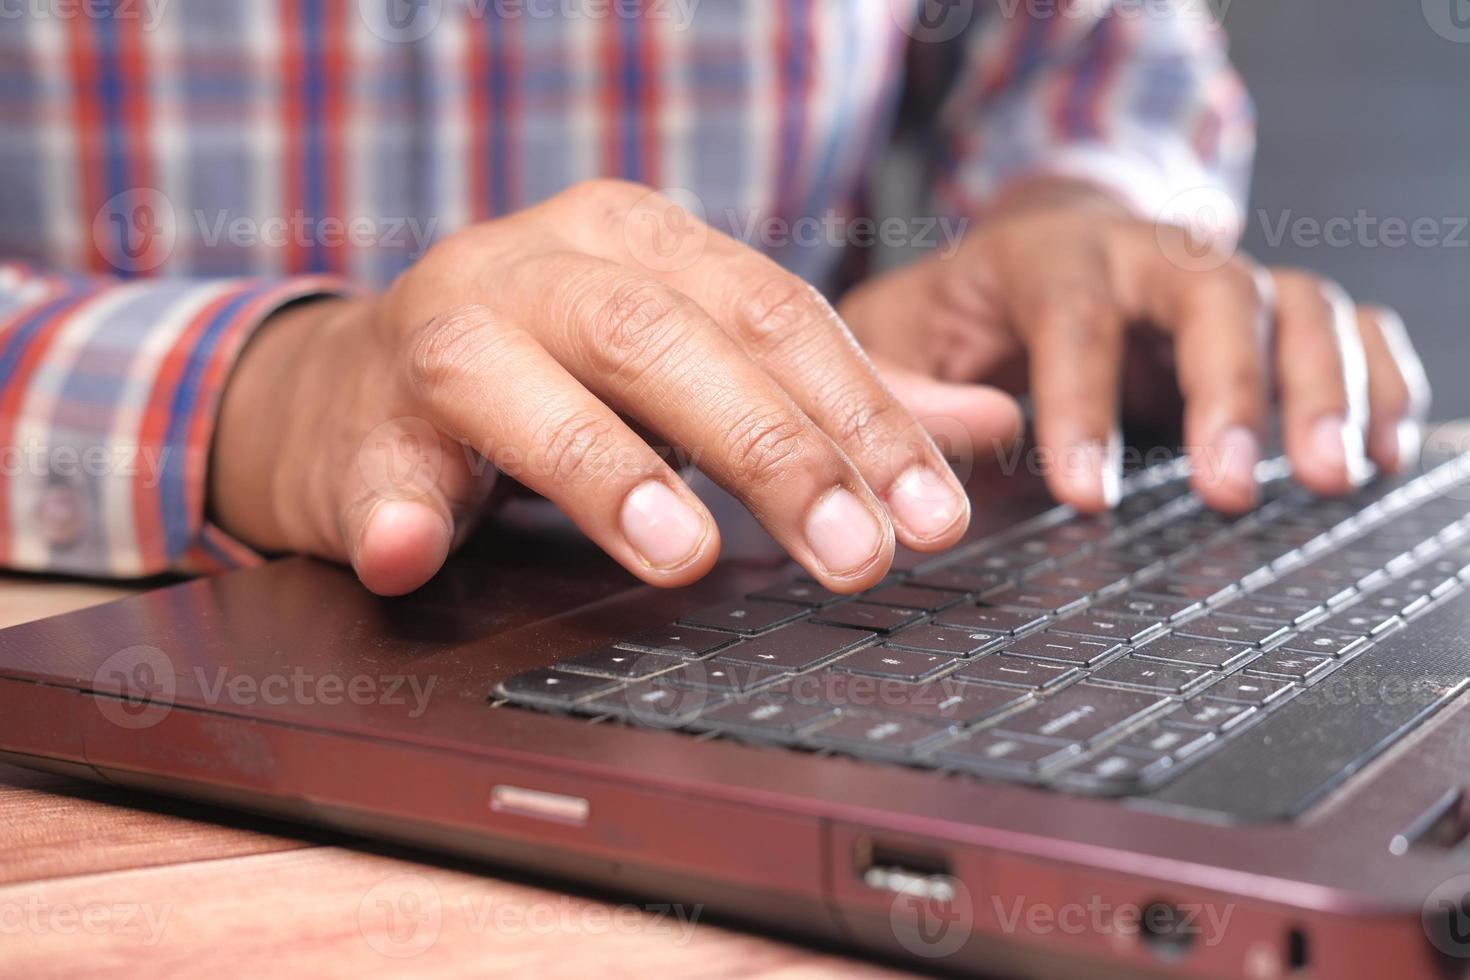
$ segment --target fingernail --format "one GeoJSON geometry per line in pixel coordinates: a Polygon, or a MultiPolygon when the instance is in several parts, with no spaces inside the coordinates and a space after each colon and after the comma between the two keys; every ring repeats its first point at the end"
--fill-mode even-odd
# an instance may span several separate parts
{"type": "Polygon", "coordinates": [[[826,494],[812,509],[806,521],[805,532],[808,544],[818,560],[830,574],[843,575],[854,572],[871,562],[883,545],[884,529],[874,514],[850,491],[840,487],[826,494]]]}
{"type": "Polygon", "coordinates": [[[657,480],[650,480],[636,487],[624,501],[620,519],[624,535],[648,564],[656,568],[675,568],[691,558],[703,543],[708,531],[704,518],[667,485],[657,480]]]}
{"type": "Polygon", "coordinates": [[[936,538],[954,526],[968,506],[967,498],[956,489],[953,479],[947,478],[932,467],[914,466],[899,477],[889,495],[888,502],[893,516],[911,533],[923,539],[936,538]]]}
{"type": "Polygon", "coordinates": [[[1107,510],[1116,507],[1121,498],[1121,471],[1116,444],[1093,440],[1078,446],[1078,470],[1072,475],[1072,483],[1079,497],[1090,497],[1099,501],[1107,510]]]}
{"type": "Polygon", "coordinates": [[[1314,425],[1311,436],[1312,451],[1322,465],[1343,471],[1354,485],[1365,481],[1370,473],[1364,450],[1364,442],[1361,430],[1356,426],[1348,423],[1342,415],[1332,414],[1321,417],[1314,425]]]}
{"type": "Polygon", "coordinates": [[[1375,425],[1371,443],[1374,457],[1392,460],[1393,472],[1401,472],[1410,468],[1415,464],[1422,444],[1422,429],[1418,422],[1411,419],[1384,420],[1375,425]]]}
{"type": "Polygon", "coordinates": [[[1253,432],[1243,426],[1236,426],[1225,431],[1219,438],[1216,448],[1219,455],[1217,476],[1221,483],[1245,489],[1254,498],[1257,491],[1255,472],[1260,459],[1259,441],[1253,432]]]}

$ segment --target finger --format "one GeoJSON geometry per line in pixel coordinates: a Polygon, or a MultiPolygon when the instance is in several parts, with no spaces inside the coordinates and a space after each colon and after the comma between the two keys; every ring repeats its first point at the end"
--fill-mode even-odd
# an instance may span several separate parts
{"type": "Polygon", "coordinates": [[[1429,414],[1430,392],[1427,376],[1402,320],[1394,311],[1380,307],[1361,306],[1357,310],[1357,321],[1367,363],[1369,408],[1368,453],[1374,464],[1386,473],[1397,473],[1410,466],[1420,448],[1423,424],[1429,414]]]}
{"type": "Polygon", "coordinates": [[[373,428],[359,450],[356,467],[343,474],[337,513],[341,540],[345,543],[350,563],[365,587],[379,595],[403,595],[423,585],[439,570],[453,545],[455,530],[454,511],[440,482],[444,458],[439,433],[421,419],[397,418],[373,428]]]}
{"type": "Polygon", "coordinates": [[[1113,507],[1120,497],[1120,441],[1118,431],[1119,382],[1123,344],[1123,320],[1111,288],[1103,258],[1093,252],[1059,252],[1044,265],[1031,266],[1030,281],[1013,283],[1016,299],[1012,315],[1028,349],[1037,446],[1052,459],[1047,479],[1055,497],[1088,513],[1113,507]]]}
{"type": "Polygon", "coordinates": [[[701,261],[664,279],[706,309],[726,332],[844,452],[887,506],[901,542],[923,552],[942,549],[956,543],[969,525],[969,501],[961,485],[927,430],[886,386],[830,304],[816,290],[766,258],[722,236],[716,236],[701,261]]]}
{"type": "Polygon", "coordinates": [[[1339,287],[1304,273],[1288,270],[1274,271],[1277,307],[1276,362],[1285,446],[1298,480],[1311,491],[1326,494],[1343,494],[1367,477],[1363,434],[1367,416],[1367,376],[1363,348],[1352,302],[1339,287]]]}
{"type": "Polygon", "coordinates": [[[678,216],[674,223],[693,229],[699,220],[660,194],[634,189],[613,201],[613,213],[626,209],[616,233],[579,234],[577,244],[594,255],[646,273],[693,300],[781,387],[803,412],[838,445],[885,504],[901,541],[916,550],[935,551],[957,542],[969,524],[969,498],[929,434],[886,387],[833,308],[818,291],[751,248],[699,224],[698,250],[681,262],[665,262],[672,208],[678,216]]]}
{"type": "Polygon", "coordinates": [[[998,459],[1022,436],[1024,421],[1020,407],[1011,395],[990,386],[937,381],[928,374],[890,364],[885,358],[875,356],[872,361],[879,374],[894,394],[929,433],[946,457],[952,460],[982,459],[990,455],[998,459]]]}
{"type": "Polygon", "coordinates": [[[687,297],[649,277],[601,259],[568,254],[544,258],[533,281],[557,285],[528,292],[520,301],[542,304],[542,342],[578,378],[605,401],[634,416],[675,444],[695,451],[697,465],[746,505],[789,553],[829,588],[850,593],[874,584],[891,565],[895,538],[885,510],[855,466],[831,439],[797,407],[783,389],[687,297]]]}
{"type": "Polygon", "coordinates": [[[705,574],[717,558],[720,540],[713,520],[701,502],[644,441],[560,365],[530,334],[481,307],[471,306],[442,315],[418,331],[409,368],[410,387],[436,425],[479,448],[495,466],[555,503],[583,532],[623,566],[650,584],[669,587],[689,584],[705,574]]]}
{"type": "Polygon", "coordinates": [[[1208,506],[1235,514],[1252,508],[1259,498],[1255,472],[1261,457],[1261,441],[1269,395],[1269,373],[1265,347],[1269,332],[1269,280],[1255,275],[1247,267],[1232,263],[1214,271],[1194,273],[1178,270],[1158,277],[1167,292],[1161,299],[1171,310],[1155,321],[1170,324],[1175,336],[1176,375],[1184,402],[1184,441],[1192,455],[1192,486],[1208,506]]]}

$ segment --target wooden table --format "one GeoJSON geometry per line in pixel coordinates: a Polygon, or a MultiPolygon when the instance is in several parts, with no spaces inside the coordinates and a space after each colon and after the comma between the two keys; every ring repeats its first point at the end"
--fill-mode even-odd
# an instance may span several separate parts
{"type": "MultiPolygon", "coordinates": [[[[453,867],[427,864],[391,852],[371,853],[326,836],[0,764],[0,977],[91,976],[421,976],[558,975],[642,976],[893,977],[889,970],[700,922],[699,910],[683,910],[684,920],[453,867]]],[[[0,627],[127,595],[121,588],[0,577],[0,627]]]]}

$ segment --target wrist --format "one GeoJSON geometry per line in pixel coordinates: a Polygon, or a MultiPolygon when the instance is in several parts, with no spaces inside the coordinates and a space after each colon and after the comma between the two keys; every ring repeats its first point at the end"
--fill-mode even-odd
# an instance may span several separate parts
{"type": "Polygon", "coordinates": [[[358,301],[336,298],[320,298],[298,301],[276,312],[260,325],[242,352],[223,390],[209,461],[207,506],[209,518],[232,536],[262,551],[285,551],[295,539],[279,501],[290,495],[288,459],[292,457],[293,420],[301,417],[300,399],[310,394],[311,386],[303,383],[303,374],[311,359],[309,351],[322,326],[358,301]]]}

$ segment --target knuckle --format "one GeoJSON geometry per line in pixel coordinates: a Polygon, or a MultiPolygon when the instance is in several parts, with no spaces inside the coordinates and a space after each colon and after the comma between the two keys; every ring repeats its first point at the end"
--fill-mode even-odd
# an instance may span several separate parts
{"type": "Polygon", "coordinates": [[[598,215],[608,222],[621,222],[635,203],[654,193],[653,189],[634,182],[609,178],[593,178],[576,183],[556,195],[552,200],[579,216],[598,215]]]}
{"type": "Polygon", "coordinates": [[[557,485],[582,481],[592,475],[617,441],[616,427],[611,418],[595,412],[576,411],[560,415],[552,422],[543,427],[537,441],[544,464],[544,476],[557,485]]]}
{"type": "Polygon", "coordinates": [[[835,433],[841,445],[859,447],[867,454],[893,442],[895,434],[903,429],[908,414],[890,399],[875,396],[871,391],[855,386],[850,390],[835,396],[833,413],[835,433]]]}
{"type": "Polygon", "coordinates": [[[738,420],[730,429],[728,452],[729,462],[741,484],[759,487],[769,486],[777,480],[782,472],[798,461],[802,454],[806,428],[794,420],[761,412],[752,412],[738,420]]]}
{"type": "Polygon", "coordinates": [[[587,339],[593,359],[600,369],[611,374],[621,374],[662,359],[682,338],[679,326],[679,310],[676,301],[664,290],[653,283],[633,282],[615,285],[600,301],[587,320],[587,339]]]}
{"type": "Polygon", "coordinates": [[[1110,299],[1094,289],[1073,287],[1058,290],[1043,303],[1041,320],[1049,330],[1055,331],[1072,343],[1080,345],[1102,345],[1114,343],[1119,330],[1117,313],[1110,299]]]}
{"type": "Polygon", "coordinates": [[[802,328],[810,321],[817,318],[814,314],[826,304],[814,287],[794,277],[780,274],[768,276],[755,287],[744,302],[739,322],[745,341],[758,349],[770,349],[780,346],[790,339],[807,333],[802,328]]]}
{"type": "Polygon", "coordinates": [[[477,305],[466,305],[440,313],[417,329],[410,340],[408,366],[409,379],[413,390],[422,396],[428,396],[462,375],[466,364],[473,361],[482,349],[485,341],[484,325],[489,317],[489,311],[477,305]]]}

